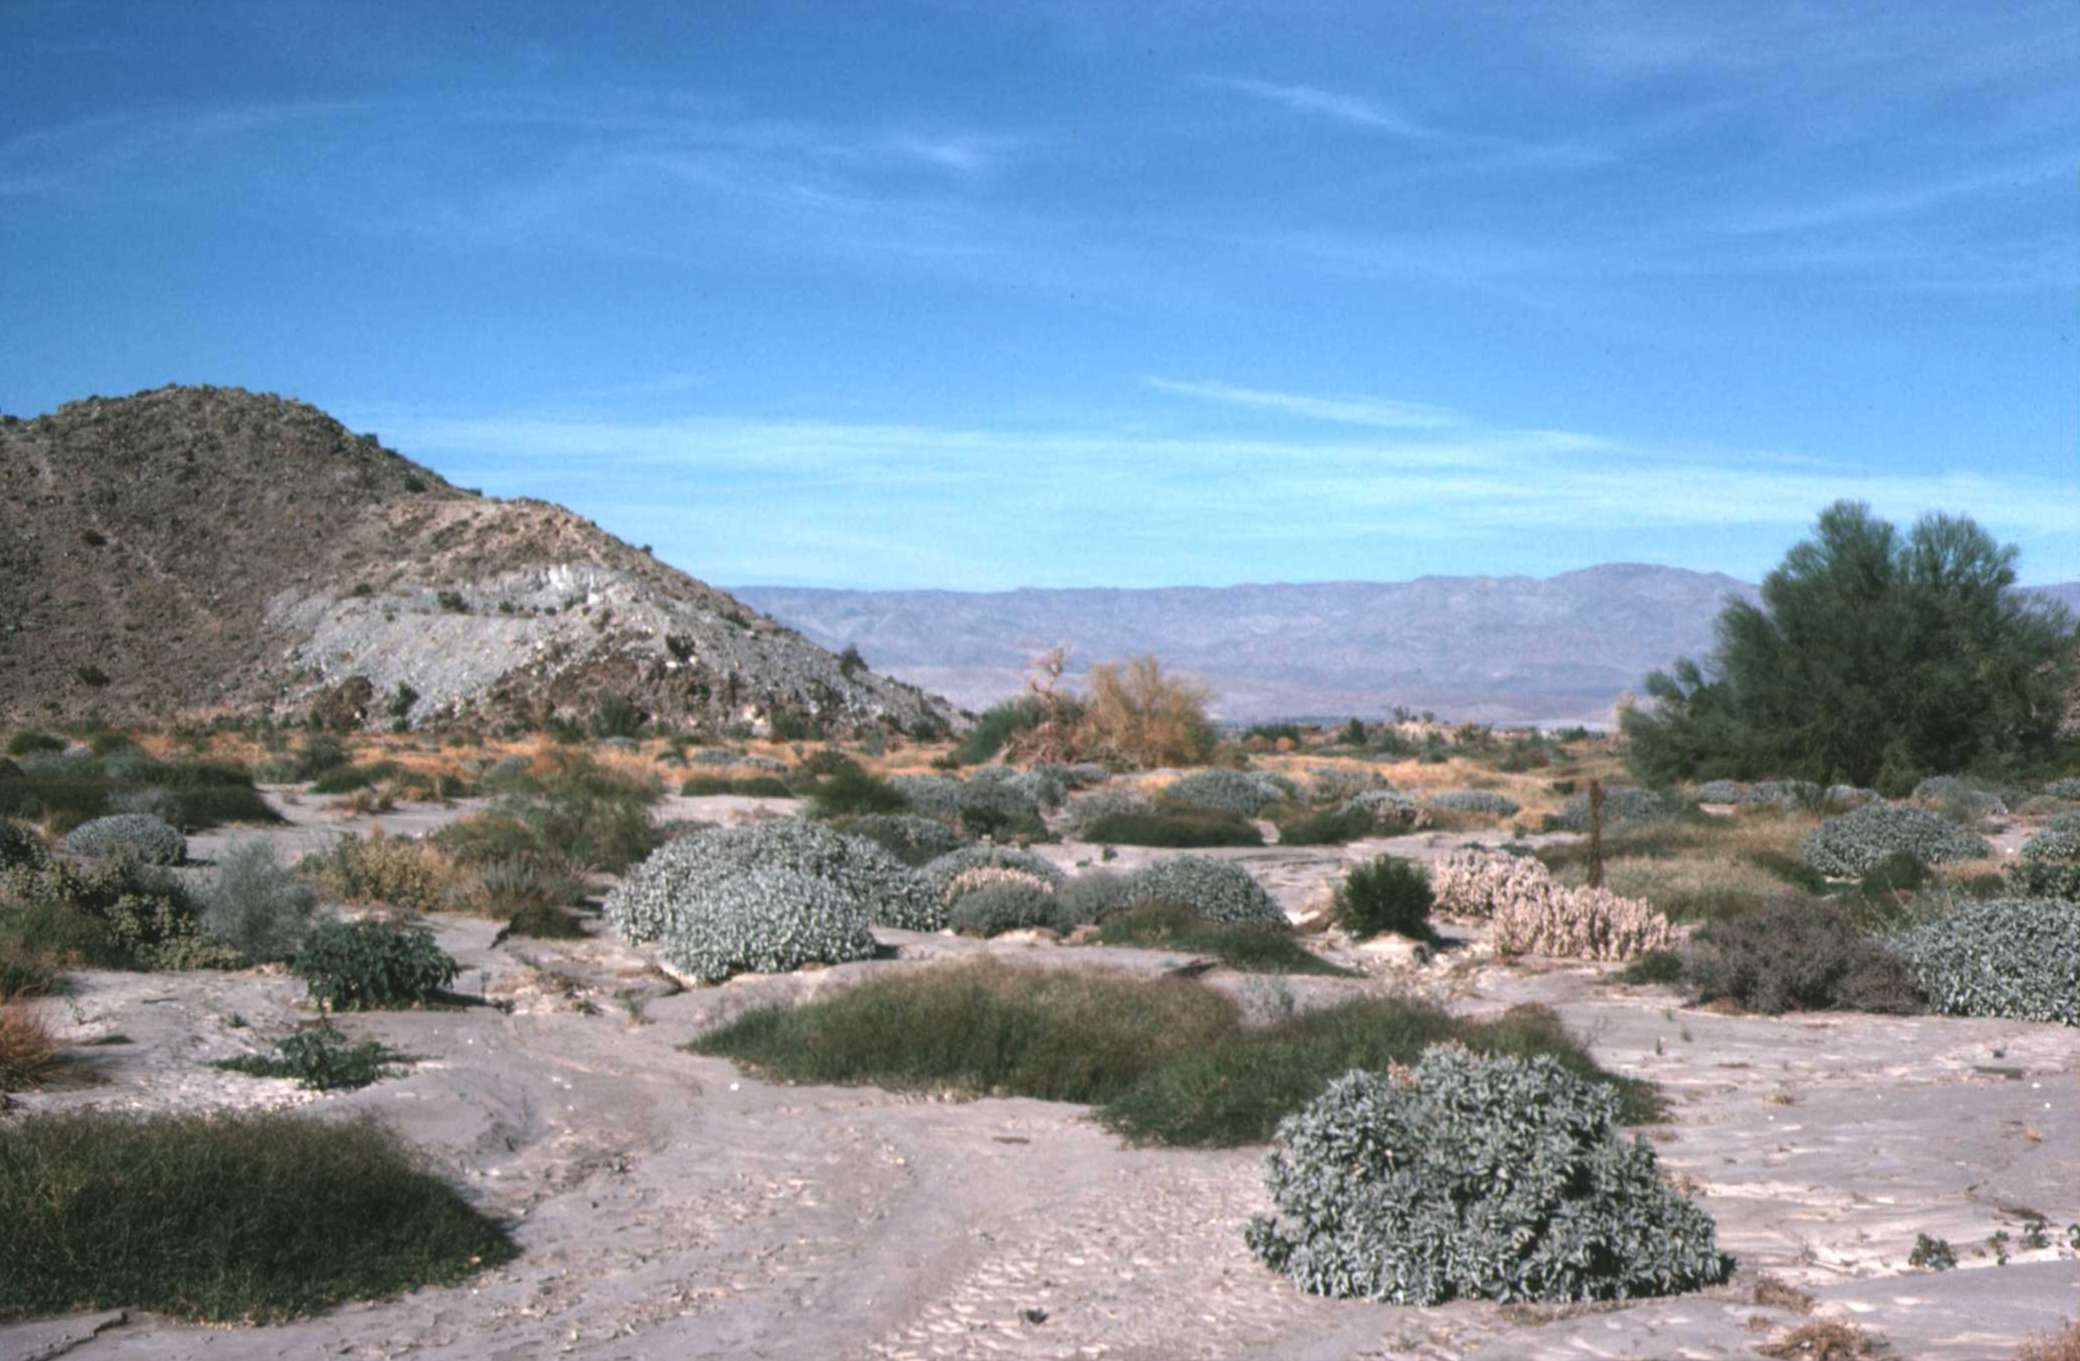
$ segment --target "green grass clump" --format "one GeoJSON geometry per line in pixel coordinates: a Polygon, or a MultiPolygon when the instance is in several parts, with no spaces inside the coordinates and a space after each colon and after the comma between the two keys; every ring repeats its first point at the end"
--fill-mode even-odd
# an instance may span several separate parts
{"type": "Polygon", "coordinates": [[[1140,980],[1063,970],[1029,970],[983,959],[936,966],[869,981],[826,1000],[792,1008],[776,1007],[751,1012],[686,1046],[695,1052],[734,1059],[792,1082],[867,1083],[898,1089],[952,1089],[981,1095],[1015,1095],[1094,1104],[1109,1100],[1162,1062],[1217,1040],[1240,1025],[1232,1002],[1187,980],[1140,980]]]}
{"type": "Polygon", "coordinates": [[[321,1091],[355,1090],[396,1074],[392,1065],[405,1057],[372,1040],[352,1045],[343,1034],[327,1024],[298,1032],[282,1041],[273,1054],[251,1055],[219,1061],[210,1066],[251,1076],[295,1079],[305,1089],[321,1091]]]}
{"type": "Polygon", "coordinates": [[[1044,715],[1039,703],[1029,698],[1022,697],[1002,702],[984,711],[951,754],[958,765],[978,765],[993,759],[1015,735],[1040,724],[1044,715]]]}
{"type": "Polygon", "coordinates": [[[1355,1067],[1382,1071],[1391,1063],[1411,1065],[1430,1044],[1455,1040],[1480,1054],[1550,1055],[1571,1072],[1610,1084],[1619,1094],[1622,1123],[1650,1123],[1662,1117],[1662,1105],[1651,1083],[1604,1073],[1549,1009],[1521,1006],[1490,1022],[1457,1018],[1430,1004],[1405,997],[1355,1001],[1304,1014],[1267,1029],[1231,1032],[1220,1041],[1162,1065],[1098,1111],[1101,1122],[1136,1143],[1216,1147],[1267,1141],[1283,1117],[1304,1107],[1335,1079],[1355,1067]]]}
{"type": "Polygon", "coordinates": [[[1098,938],[1102,945],[1152,948],[1212,956],[1228,967],[1247,973],[1356,976],[1353,971],[1337,966],[1306,949],[1290,931],[1269,925],[1213,923],[1204,919],[1182,904],[1157,901],[1142,904],[1111,915],[1103,921],[1098,938]]]}
{"type": "Polygon", "coordinates": [[[681,785],[680,794],[689,797],[731,795],[747,797],[774,798],[794,797],[794,792],[783,781],[774,776],[765,776],[734,778],[695,775],[688,778],[681,785]]]}
{"type": "Polygon", "coordinates": [[[911,801],[899,790],[855,765],[838,771],[820,780],[814,787],[811,796],[811,814],[823,819],[865,814],[891,814],[909,811],[911,801]]]}
{"type": "Polygon", "coordinates": [[[96,1109],[29,1114],[0,1129],[0,1318],[22,1318],[92,1309],[135,1308],[207,1322],[269,1322],[319,1312],[345,1301],[386,1297],[427,1284],[454,1284],[517,1255],[502,1227],[475,1210],[392,1133],[374,1122],[317,1121],[282,1112],[144,1115],[96,1109]]]}
{"type": "Polygon", "coordinates": [[[1262,833],[1245,816],[1229,813],[1156,810],[1143,813],[1125,812],[1106,815],[1089,821],[1082,830],[1083,839],[1095,844],[1175,848],[1201,848],[1263,845],[1262,833]]]}
{"type": "Polygon", "coordinates": [[[693,1052],[729,1058],[782,1080],[1034,1097],[1097,1104],[1101,1121],[1136,1142],[1196,1146],[1224,1146],[1268,1140],[1279,1119],[1311,1101],[1330,1081],[1352,1068],[1412,1063],[1428,1044],[1456,1040],[1481,1053],[1552,1056],[1569,1070],[1615,1087],[1628,1124],[1658,1119],[1661,1105],[1652,1085],[1603,1073],[1548,1009],[1520,1007],[1489,1023],[1465,1020],[1413,999],[1362,1000],[1302,1015],[1267,1029],[1245,1030],[1235,1005],[1214,991],[1184,979],[1141,979],[1015,967],[987,959],[939,965],[876,979],[815,1003],[751,1012],[687,1045],[693,1052]]]}
{"type": "Polygon", "coordinates": [[[1427,872],[1416,863],[1390,855],[1382,855],[1352,870],[1334,892],[1334,914],[1338,925],[1360,940],[1389,932],[1422,942],[1436,939],[1428,919],[1435,901],[1427,872]]]}

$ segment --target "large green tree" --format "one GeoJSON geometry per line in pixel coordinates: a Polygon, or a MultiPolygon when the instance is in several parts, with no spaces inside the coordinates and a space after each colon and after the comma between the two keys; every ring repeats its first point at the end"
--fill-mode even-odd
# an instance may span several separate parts
{"type": "Polygon", "coordinates": [[[2011,763],[2047,746],[2057,731],[2075,665],[2074,623],[2062,607],[2015,590],[2016,547],[1999,545],[1970,518],[1924,515],[1904,537],[1862,503],[1841,501],[1821,512],[1814,536],[1794,547],[1762,584],[1760,603],[1730,600],[1716,621],[1716,648],[1704,664],[1685,658],[1645,679],[1648,701],[1621,716],[1635,773],[1647,779],[1780,776],[1898,788],[1926,775],[2011,763]]]}

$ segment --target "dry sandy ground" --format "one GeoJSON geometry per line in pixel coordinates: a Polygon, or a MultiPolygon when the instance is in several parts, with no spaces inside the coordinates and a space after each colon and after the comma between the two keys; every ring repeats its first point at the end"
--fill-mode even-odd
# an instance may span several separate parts
{"type": "MultiPolygon", "coordinates": [[[[2080,1261],[2065,1245],[2065,1225],[2080,1218],[2080,1036],[2059,1027],[1929,1018],[1747,1018],[1681,1008],[1671,992],[1611,985],[1594,968],[1500,969],[1476,945],[1422,969],[1395,952],[1350,952],[1374,977],[1293,985],[1300,998],[1413,982],[1480,1012],[1532,999],[1554,1005],[1612,1069],[1654,1077],[1672,1098],[1673,1119],[1648,1132],[1668,1169],[1702,1200],[1742,1267],[1735,1284],[1701,1295],[1583,1311],[1506,1309],[1480,1303],[1421,1309],[1309,1298],[1260,1266],[1242,1246],[1240,1226],[1264,1205],[1258,1148],[1213,1152],[1128,1149],[1071,1106],[1016,1099],[942,1101],[862,1089],[773,1087],[676,1046],[741,1008],[840,986],[885,962],[678,993],[640,955],[610,940],[492,943],[492,923],[441,919],[442,942],[463,962],[462,987],[512,1005],[345,1017],[343,1027],[419,1057],[407,1074],[357,1093],[311,1097],[288,1083],[216,1072],[205,1061],[267,1047],[309,1013],[286,975],[89,975],[53,1012],[72,1038],[127,1037],[90,1053],[99,1082],[27,1097],[30,1107],[300,1103],[326,1117],[378,1114],[431,1154],[490,1210],[511,1217],[523,1256],[465,1286],[352,1307],[287,1327],[222,1330],[112,1313],[0,1329],[0,1358],[701,1358],[1262,1358],[1747,1358],[1799,1316],[1751,1303],[1761,1272],[1817,1295],[1819,1312],[1884,1332],[1902,1358],[1995,1358],[2080,1310],[2080,1261]],[[1981,1244],[1999,1228],[2017,1238],[2029,1210],[2051,1221],[2053,1245],[1997,1265],[1981,1244]],[[1922,1231],[1952,1241],[1962,1266],[1939,1275],[1909,1270],[1904,1258],[1922,1231]]],[[[1180,956],[888,933],[902,958],[988,949],[1058,966],[1163,970],[1180,956]]],[[[1296,912],[1337,870],[1376,848],[1237,852],[1296,912]]],[[[300,808],[282,839],[307,846],[325,835],[315,808],[300,808]]],[[[1252,1001],[1272,996],[1260,979],[1209,976],[1252,1001]]],[[[744,809],[702,799],[668,813],[739,817],[744,809]]],[[[1396,848],[1434,855],[1442,846],[1410,837],[1396,848]]]]}

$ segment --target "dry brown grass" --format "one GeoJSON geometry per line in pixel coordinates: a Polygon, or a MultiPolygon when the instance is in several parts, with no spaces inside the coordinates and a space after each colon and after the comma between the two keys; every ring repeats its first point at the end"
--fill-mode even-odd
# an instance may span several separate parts
{"type": "Polygon", "coordinates": [[[60,1065],[62,1051],[40,1014],[25,1000],[11,999],[0,1002],[0,1092],[24,1090],[42,1085],[60,1065]]]}
{"type": "Polygon", "coordinates": [[[1817,1320],[1798,1325],[1782,1337],[1756,1348],[1761,1355],[1786,1361],[1868,1361],[1889,1355],[1890,1349],[1882,1336],[1839,1321],[1817,1320]]]}
{"type": "Polygon", "coordinates": [[[2055,1334],[2033,1335],[2025,1339],[2016,1352],[2015,1361],[2080,1361],[2080,1322],[2068,1320],[2060,1332],[2055,1334]]]}

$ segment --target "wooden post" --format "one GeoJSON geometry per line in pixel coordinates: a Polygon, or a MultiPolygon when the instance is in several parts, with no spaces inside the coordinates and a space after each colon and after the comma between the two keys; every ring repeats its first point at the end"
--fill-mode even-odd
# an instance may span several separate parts
{"type": "Polygon", "coordinates": [[[1604,873],[1602,845],[1604,790],[1600,780],[1591,779],[1588,789],[1589,832],[1588,887],[1602,888],[1604,873]]]}

